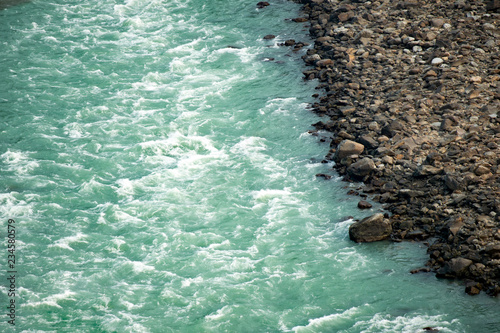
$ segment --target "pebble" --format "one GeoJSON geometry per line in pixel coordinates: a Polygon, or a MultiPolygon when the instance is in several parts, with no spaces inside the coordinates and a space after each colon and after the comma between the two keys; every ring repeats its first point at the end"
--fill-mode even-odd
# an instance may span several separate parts
{"type": "Polygon", "coordinates": [[[439,65],[445,62],[444,61],[442,58],[434,58],[431,63],[434,65],[439,65]]]}

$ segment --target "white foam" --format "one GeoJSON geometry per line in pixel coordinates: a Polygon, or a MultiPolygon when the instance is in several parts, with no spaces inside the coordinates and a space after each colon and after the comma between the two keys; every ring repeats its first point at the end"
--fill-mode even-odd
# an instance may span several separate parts
{"type": "Polygon", "coordinates": [[[8,170],[23,175],[29,173],[39,166],[39,163],[29,157],[30,152],[14,151],[9,149],[0,156],[5,164],[9,165],[8,170]]]}
{"type": "Polygon", "coordinates": [[[408,315],[395,317],[385,314],[375,314],[370,320],[366,321],[358,320],[353,327],[361,333],[377,332],[386,333],[395,332],[407,333],[424,332],[423,328],[428,327],[432,327],[436,329],[440,332],[448,333],[457,332],[448,328],[446,328],[453,324],[457,324],[457,321],[449,322],[443,319],[443,316],[439,315],[408,315]]]}
{"type": "Polygon", "coordinates": [[[21,303],[21,307],[33,307],[48,306],[55,307],[61,309],[63,308],[58,303],[58,302],[64,300],[70,300],[75,301],[77,300],[73,297],[77,295],[77,294],[68,290],[67,290],[63,293],[57,294],[49,296],[43,299],[42,301],[34,302],[21,303]]]}
{"type": "Polygon", "coordinates": [[[204,281],[203,277],[199,276],[195,278],[190,278],[184,279],[181,283],[181,287],[183,288],[190,287],[193,283],[198,284],[202,283],[204,281]]]}
{"type": "Polygon", "coordinates": [[[253,191],[252,194],[254,200],[259,201],[267,201],[271,199],[278,198],[280,198],[291,195],[291,194],[290,190],[286,189],[285,190],[281,190],[265,189],[266,190],[253,191]]]}
{"type": "Polygon", "coordinates": [[[306,332],[328,331],[331,332],[338,330],[351,322],[357,320],[353,318],[360,312],[359,307],[353,307],[340,313],[336,313],[317,318],[309,319],[309,323],[305,326],[297,326],[292,328],[292,331],[299,333],[306,332]]]}
{"type": "Polygon", "coordinates": [[[135,261],[133,261],[132,264],[133,271],[136,273],[140,273],[146,271],[153,271],[155,270],[154,266],[144,264],[143,262],[135,261]]]}
{"type": "Polygon", "coordinates": [[[87,235],[80,233],[75,234],[77,235],[65,237],[56,241],[55,243],[51,244],[48,246],[49,248],[54,247],[58,247],[64,249],[71,250],[69,251],[74,251],[74,250],[70,245],[70,244],[75,243],[89,243],[84,239],[88,236],[87,235]]]}

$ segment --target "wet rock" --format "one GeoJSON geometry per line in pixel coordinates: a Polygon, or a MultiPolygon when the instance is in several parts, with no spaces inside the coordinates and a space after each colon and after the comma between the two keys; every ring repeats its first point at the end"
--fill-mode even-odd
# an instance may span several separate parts
{"type": "Polygon", "coordinates": [[[262,1],[257,3],[257,8],[261,9],[270,5],[270,4],[271,3],[262,1]]]}
{"type": "Polygon", "coordinates": [[[268,40],[274,39],[276,36],[271,34],[264,36],[263,39],[268,40]]]}
{"type": "Polygon", "coordinates": [[[368,209],[372,208],[372,205],[366,201],[362,200],[358,202],[358,208],[361,209],[368,209]]]}
{"type": "Polygon", "coordinates": [[[352,224],[349,229],[349,235],[350,239],[356,242],[373,242],[387,239],[390,235],[392,231],[392,227],[389,221],[384,218],[383,214],[379,213],[366,218],[358,222],[352,224]]]}

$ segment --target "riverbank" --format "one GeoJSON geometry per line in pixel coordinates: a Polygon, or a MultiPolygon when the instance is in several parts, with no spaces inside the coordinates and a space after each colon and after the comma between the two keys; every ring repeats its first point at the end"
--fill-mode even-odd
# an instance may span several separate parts
{"type": "Polygon", "coordinates": [[[326,160],[336,160],[335,169],[348,181],[363,181],[365,185],[352,193],[380,202],[389,213],[392,227],[391,240],[429,241],[429,259],[425,267],[412,272],[435,272],[438,277],[464,280],[467,294],[478,294],[481,290],[491,295],[500,294],[500,121],[497,114],[500,109],[500,1],[463,1],[430,3],[422,1],[376,1],[370,2],[344,1],[302,0],[304,17],[296,22],[306,21],[315,44],[303,58],[309,68],[304,72],[305,80],[318,80],[318,102],[313,104],[313,111],[324,118],[314,125],[317,133],[328,132],[333,138],[326,160]],[[340,152],[339,145],[351,141],[356,143],[353,153],[340,152]]]}

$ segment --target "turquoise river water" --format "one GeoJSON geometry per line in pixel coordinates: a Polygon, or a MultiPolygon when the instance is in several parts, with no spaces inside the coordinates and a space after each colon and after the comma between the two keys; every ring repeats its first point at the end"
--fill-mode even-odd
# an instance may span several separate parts
{"type": "Polygon", "coordinates": [[[426,326],[445,332],[500,332],[500,301],[483,295],[468,297],[459,283],[436,279],[432,274],[410,275],[409,270],[423,266],[426,260],[425,245],[414,243],[355,244],[348,239],[349,216],[363,217],[379,211],[379,207],[363,213],[356,208],[358,198],[346,196],[346,184],[334,179],[327,181],[315,178],[316,173],[331,173],[331,165],[318,163],[330,147],[307,133],[318,119],[306,108],[313,100],[315,83],[301,80],[302,56],[276,44],[290,38],[307,41],[306,26],[287,20],[300,15],[298,5],[282,0],[276,0],[266,9],[257,9],[255,0],[35,0],[0,9],[0,254],[2,283],[0,289],[0,332],[423,332],[426,326]],[[9,218],[16,229],[8,239],[9,218]],[[266,34],[277,34],[276,40],[262,40],[266,34]],[[15,256],[15,264],[8,266],[8,255],[15,256]],[[15,243],[15,251],[8,252],[8,245],[15,243]]]}

